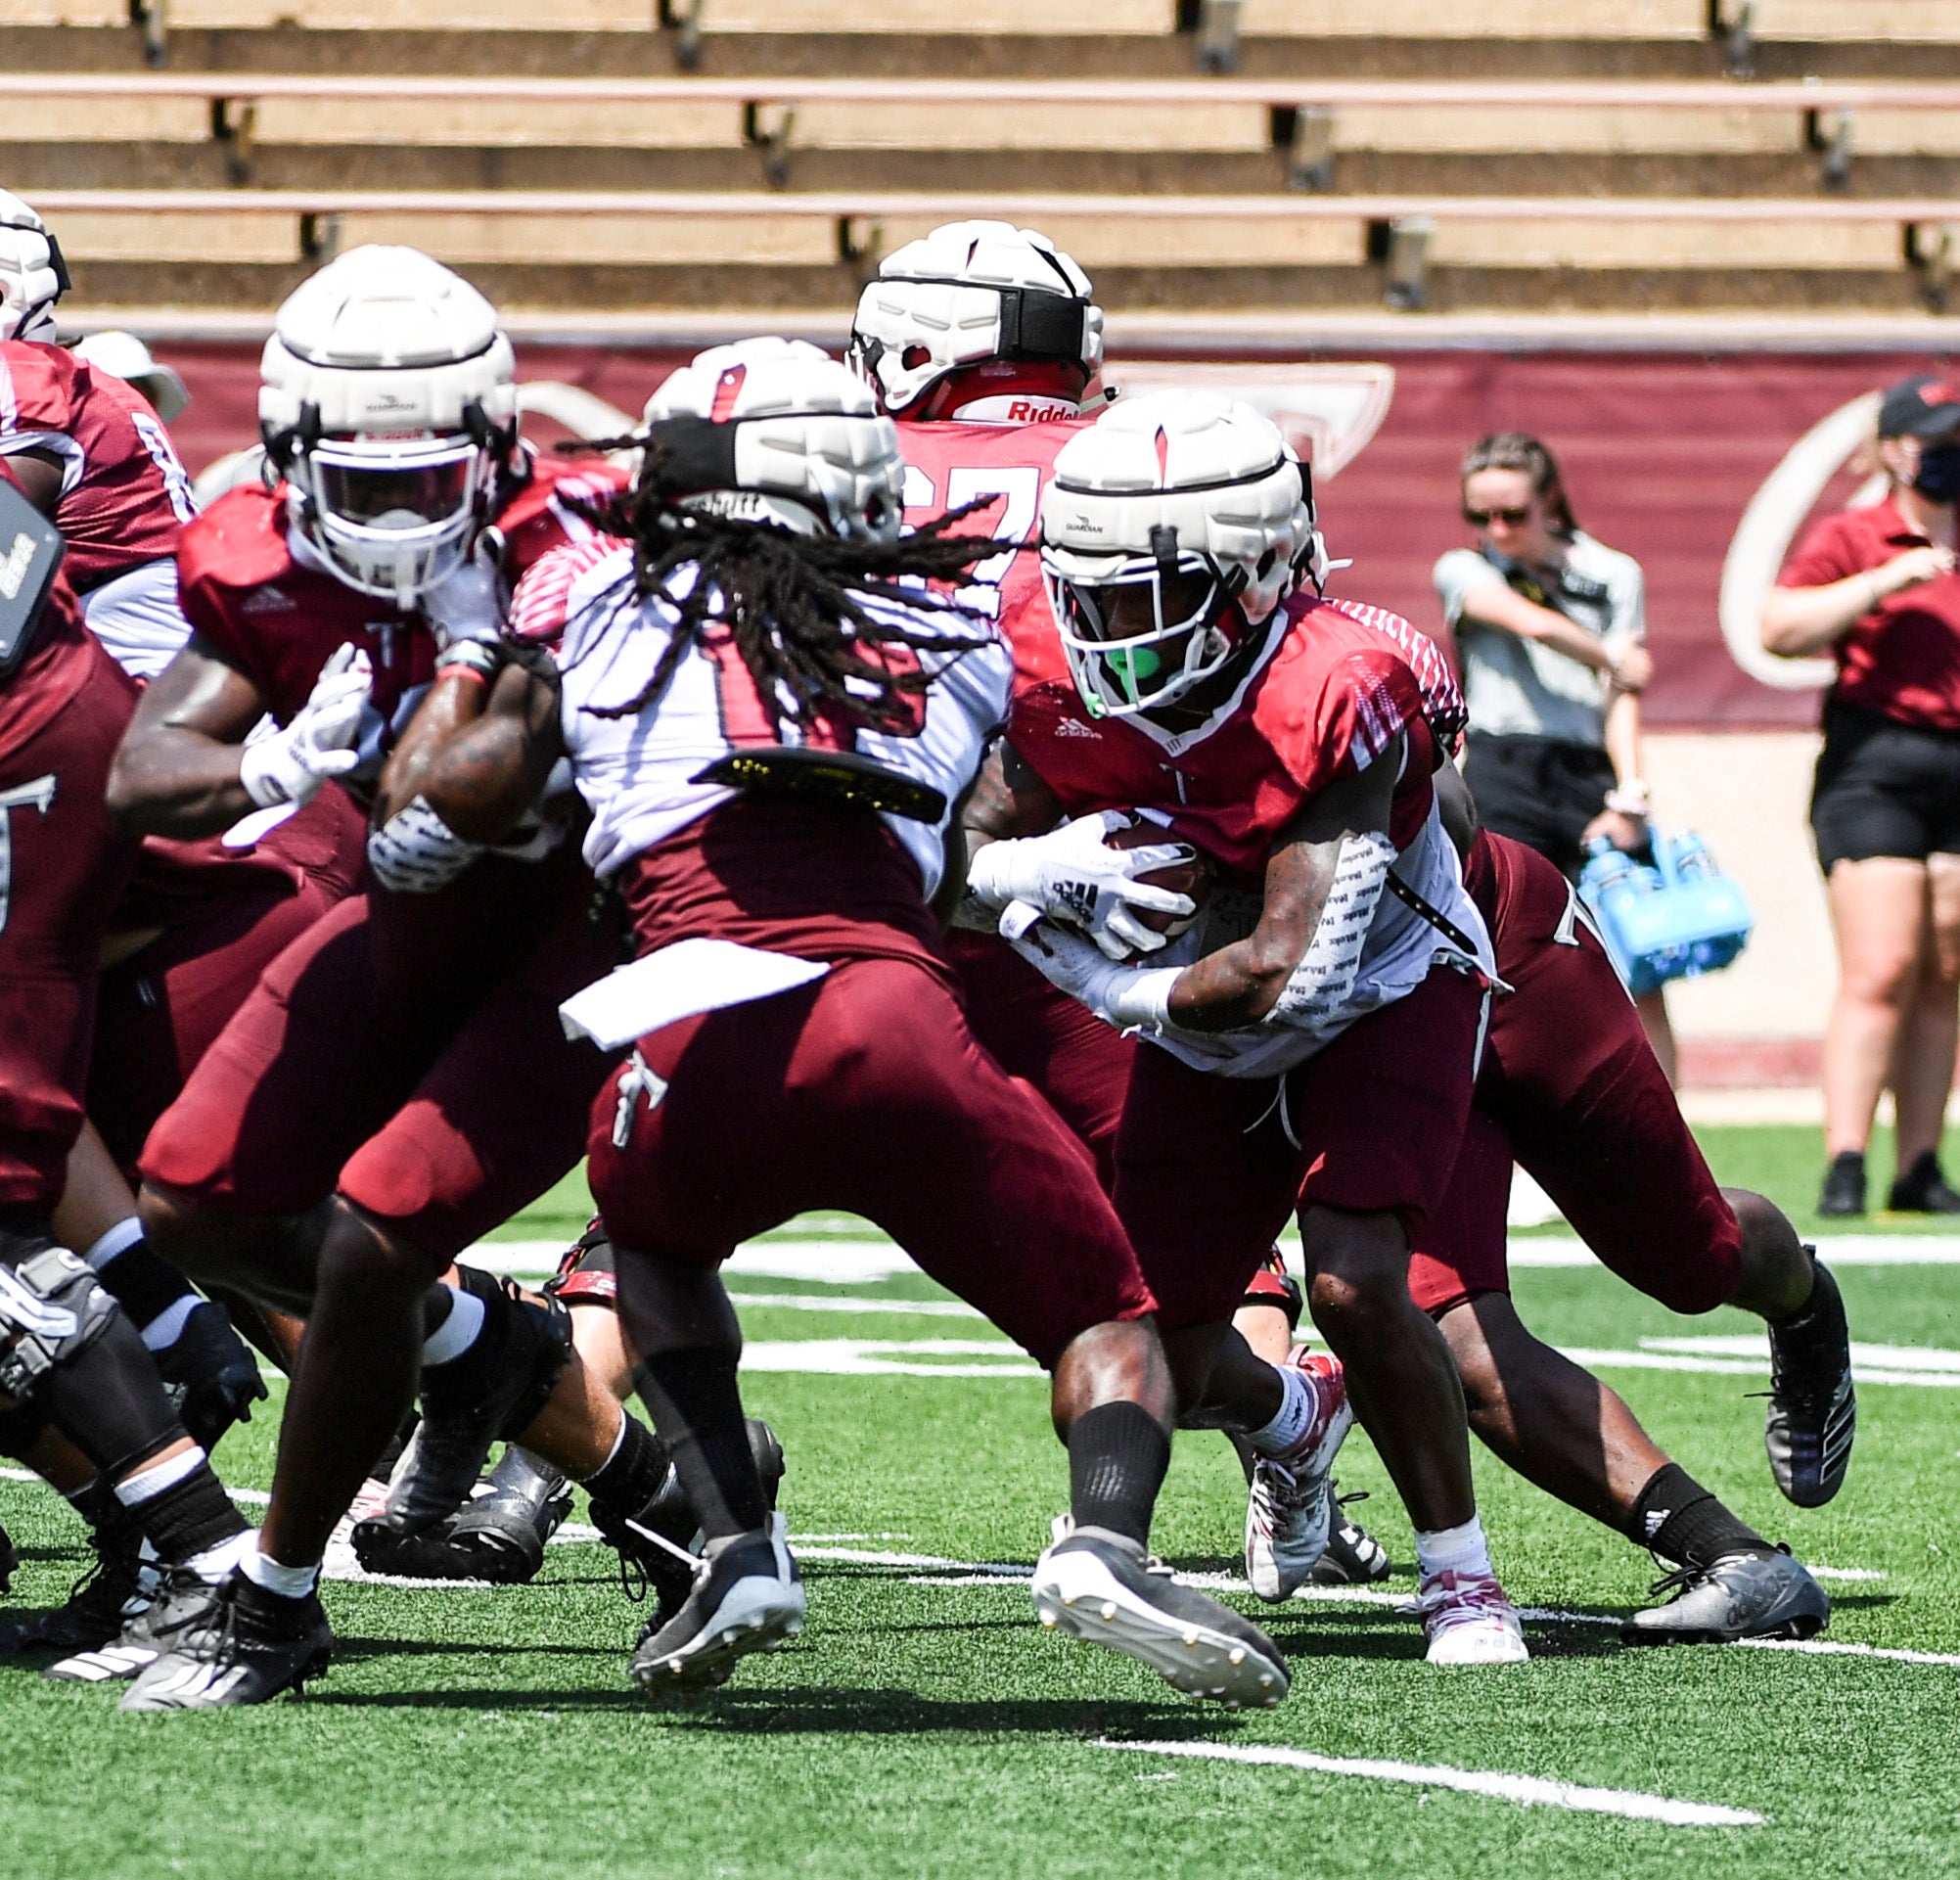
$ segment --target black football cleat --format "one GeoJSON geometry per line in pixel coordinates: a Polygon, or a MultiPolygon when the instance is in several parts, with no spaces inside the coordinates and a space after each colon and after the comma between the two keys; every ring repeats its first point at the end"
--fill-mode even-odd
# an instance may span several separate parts
{"type": "Polygon", "coordinates": [[[159,1373],[189,1434],[208,1454],[233,1424],[250,1421],[251,1405],[269,1396],[254,1353],[240,1336],[221,1306],[204,1299],[191,1311],[175,1342],[154,1354],[159,1373]]]}
{"type": "MultiPolygon", "coordinates": [[[[651,1628],[659,1630],[691,1595],[697,1576],[700,1524],[671,1464],[660,1489],[639,1510],[628,1510],[594,1498],[589,1516],[603,1538],[619,1553],[622,1578],[636,1570],[654,1591],[657,1611],[651,1628]]],[[[746,1424],[752,1458],[761,1481],[766,1508],[773,1514],[785,1469],[784,1452],[768,1423],[752,1417],[746,1424]]],[[[628,1596],[640,1596],[629,1582],[628,1596]]]]}
{"type": "Polygon", "coordinates": [[[189,1628],[200,1622],[217,1595],[214,1586],[183,1567],[166,1569],[156,1596],[126,1622],[119,1635],[96,1649],[72,1653],[48,1667],[42,1675],[56,1682],[103,1683],[133,1678],[158,1658],[172,1649],[189,1628]]]}
{"type": "Polygon", "coordinates": [[[807,1604],[798,1566],[787,1544],[787,1527],[781,1514],[771,1513],[764,1528],[707,1543],[690,1592],[669,1618],[650,1620],[630,1663],[631,1677],[644,1695],[660,1706],[687,1709],[705,1702],[728,1677],[741,1658],[758,1651],[772,1651],[801,1631],[807,1604]]]}
{"type": "Polygon", "coordinates": [[[1828,1627],[1831,1603],[1810,1574],[1783,1548],[1770,1553],[1747,1552],[1727,1556],[1705,1568],[1682,1567],[1655,1583],[1653,1593],[1678,1588],[1676,1596],[1664,1605],[1634,1613],[1620,1630],[1621,1641],[1630,1644],[1696,1644],[1732,1642],[1752,1638],[1806,1639],[1828,1627]]]}
{"type": "Polygon", "coordinates": [[[11,1592],[11,1577],[20,1565],[19,1555],[6,1529],[0,1525],[0,1594],[11,1592]]]}
{"type": "MultiPolygon", "coordinates": [[[[569,1312],[554,1301],[532,1302],[507,1281],[488,1306],[489,1317],[476,1344],[457,1359],[425,1372],[422,1391],[422,1423],[391,1479],[387,1508],[374,1520],[405,1536],[430,1532],[455,1513],[470,1496],[495,1441],[515,1437],[536,1416],[571,1355],[569,1312]]],[[[362,1522],[354,1529],[357,1555],[361,1548],[362,1522]]]]}
{"type": "Polygon", "coordinates": [[[528,1583],[542,1567],[546,1546],[570,1507],[571,1490],[565,1477],[514,1443],[474,1497],[448,1521],[428,1533],[403,1535],[382,1519],[356,1524],[351,1538],[360,1564],[369,1572],[406,1578],[471,1580],[509,1584],[528,1583]]]}
{"type": "Polygon", "coordinates": [[[316,1593],[297,1600],[277,1596],[235,1573],[217,1586],[195,1619],[166,1651],[142,1670],[118,1707],[125,1711],[169,1711],[236,1707],[264,1703],[289,1688],[300,1692],[306,1679],[326,1673],[334,1637],[316,1593]]]}
{"type": "Polygon", "coordinates": [[[161,1584],[161,1573],[152,1558],[146,1561],[144,1536],[132,1523],[119,1519],[90,1534],[95,1560],[75,1583],[67,1602],[57,1609],[15,1616],[0,1624],[0,1658],[45,1649],[64,1654],[98,1648],[118,1637],[127,1622],[148,1606],[161,1584]]]}
{"type": "Polygon", "coordinates": [[[1866,1212],[1866,1178],[1865,1160],[1861,1151],[1844,1151],[1834,1158],[1827,1169],[1816,1208],[1817,1215],[1829,1217],[1862,1216],[1866,1212]]]}
{"type": "Polygon", "coordinates": [[[1368,1491],[1357,1491],[1346,1496],[1339,1495],[1337,1481],[1329,1484],[1334,1512],[1327,1547],[1311,1576],[1313,1583],[1327,1585],[1376,1583],[1389,1578],[1393,1570],[1391,1560],[1380,1541],[1343,1512],[1346,1506],[1368,1498],[1368,1491]]]}
{"type": "Polygon", "coordinates": [[[1926,1151],[1907,1169],[1897,1174],[1891,1188],[1888,1205],[1891,1212],[1941,1215],[1960,1214],[1960,1195],[1945,1181],[1935,1151],[1926,1151]]]}
{"type": "Polygon", "coordinates": [[[1054,1524],[1054,1541],[1035,1565],[1031,1587],[1037,1616],[1044,1627],[1118,1652],[1149,1666],[1177,1689],[1232,1708],[1275,1706],[1286,1696],[1291,1679],[1279,1648],[1256,1627],[1197,1589],[1176,1584],[1168,1569],[1151,1559],[1142,1544],[1110,1531],[1075,1527],[1065,1515],[1054,1524]]]}
{"type": "Polygon", "coordinates": [[[1841,1294],[1828,1268],[1818,1261],[1811,1299],[1795,1317],[1768,1326],[1773,1376],[1765,1421],[1765,1444],[1775,1483],[1786,1498],[1800,1507],[1818,1507],[1828,1502],[1838,1493],[1847,1470],[1855,1436],[1856,1410],[1847,1326],[1841,1294]]]}

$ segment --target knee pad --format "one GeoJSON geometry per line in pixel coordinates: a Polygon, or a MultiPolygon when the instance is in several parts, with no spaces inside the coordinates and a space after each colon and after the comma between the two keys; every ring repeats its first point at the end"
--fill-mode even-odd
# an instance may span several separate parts
{"type": "Polygon", "coordinates": [[[65,1248],[49,1245],[11,1265],[0,1265],[0,1391],[22,1402],[33,1401],[56,1369],[79,1358],[108,1329],[120,1310],[84,1261],[65,1248]]]}
{"type": "Polygon", "coordinates": [[[139,1334],[87,1266],[69,1250],[48,1245],[0,1273],[0,1390],[61,1432],[112,1479],[185,1434],[139,1334]]]}

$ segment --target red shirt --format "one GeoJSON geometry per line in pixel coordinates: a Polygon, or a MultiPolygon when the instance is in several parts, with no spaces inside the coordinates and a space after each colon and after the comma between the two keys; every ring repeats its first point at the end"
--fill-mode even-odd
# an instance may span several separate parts
{"type": "Polygon", "coordinates": [[[63,488],[53,518],[68,543],[65,572],[76,593],[85,593],[134,568],[170,557],[177,548],[180,528],[198,514],[189,479],[156,411],[133,387],[106,372],[99,375],[62,346],[19,341],[0,342],[0,447],[46,450],[63,461],[63,488]]]}
{"type": "Polygon", "coordinates": [[[1014,652],[1019,680],[1070,679],[1043,587],[1039,559],[1039,507],[1056,456],[1069,440],[1089,427],[1090,420],[1059,420],[1016,425],[900,422],[896,428],[907,467],[904,487],[905,522],[912,527],[987,496],[995,499],[958,527],[958,534],[988,534],[1026,544],[1002,565],[980,564],[977,573],[993,587],[967,589],[960,598],[997,619],[1014,652]]]}
{"type": "Polygon", "coordinates": [[[1297,594],[1282,610],[1283,636],[1252,677],[1237,705],[1208,727],[1171,737],[1124,718],[1091,717],[1071,681],[1018,681],[1008,738],[1072,815],[1108,808],[1148,807],[1167,813],[1173,833],[1204,850],[1242,885],[1257,885],[1277,838],[1308,801],[1338,778],[1359,773],[1401,734],[1409,738],[1408,757],[1394,799],[1390,839],[1399,849],[1415,841],[1429,813],[1437,747],[1426,720],[1424,692],[1411,665],[1379,626],[1339,603],[1297,594]]]}
{"type": "MultiPolygon", "coordinates": [[[[1960,573],[1948,573],[1888,598],[1857,620],[1831,648],[1839,671],[1830,698],[1904,723],[1941,730],[1960,730],[1960,573]]],[[[1778,579],[1779,587],[1800,588],[1828,585],[1877,568],[1928,539],[1908,525],[1891,499],[1870,507],[1844,510],[1813,527],[1778,579]]]]}

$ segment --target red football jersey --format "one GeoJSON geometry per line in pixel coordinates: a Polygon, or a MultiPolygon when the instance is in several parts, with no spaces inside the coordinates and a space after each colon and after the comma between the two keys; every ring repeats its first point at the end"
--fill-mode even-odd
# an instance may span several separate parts
{"type": "Polygon", "coordinates": [[[1423,690],[1409,663],[1379,628],[1339,603],[1297,594],[1266,629],[1275,637],[1240,695],[1204,726],[1174,734],[1139,717],[1093,717],[1071,680],[1018,683],[1008,736],[1016,749],[1059,796],[1071,816],[1106,808],[1147,807],[1164,811],[1174,832],[1210,855],[1225,873],[1248,885],[1259,881],[1274,842],[1309,800],[1337,779],[1360,772],[1400,735],[1409,737],[1408,756],[1394,801],[1390,840],[1405,848],[1420,836],[1431,806],[1437,749],[1426,719],[1423,690]]]}
{"type": "Polygon", "coordinates": [[[988,534],[1026,544],[1012,556],[980,564],[975,573],[992,587],[970,589],[961,598],[994,617],[1014,651],[1019,682],[1070,681],[1042,583],[1039,560],[1039,503],[1060,448],[1091,424],[1087,419],[1006,425],[899,422],[896,428],[906,464],[904,498],[906,524],[914,527],[986,496],[996,499],[960,526],[960,533],[988,534]]]}
{"type": "MultiPolygon", "coordinates": [[[[184,532],[178,559],[183,611],[198,633],[253,682],[274,716],[284,723],[304,706],[327,659],[346,641],[366,649],[374,668],[373,707],[389,723],[433,676],[435,647],[422,613],[355,591],[323,568],[300,563],[290,545],[286,490],[250,485],[228,492],[184,532]]],[[[603,501],[624,482],[624,475],[600,462],[570,467],[545,457],[534,462],[530,479],[510,496],[497,515],[504,569],[512,583],[550,549],[595,533],[567,500],[603,501]]]]}
{"type": "Polygon", "coordinates": [[[67,575],[79,594],[132,569],[175,554],[181,527],[198,514],[191,481],[160,418],[135,389],[110,373],[98,373],[62,346],[18,341],[0,342],[0,452],[31,447],[51,452],[63,462],[62,493],[53,519],[68,542],[67,575]]]}

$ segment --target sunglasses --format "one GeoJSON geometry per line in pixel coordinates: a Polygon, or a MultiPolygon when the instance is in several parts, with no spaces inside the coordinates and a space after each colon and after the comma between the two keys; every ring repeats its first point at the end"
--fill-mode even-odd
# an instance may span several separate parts
{"type": "Polygon", "coordinates": [[[1477,528],[1487,528],[1492,522],[1502,522],[1506,527],[1521,527],[1528,522],[1532,513],[1530,505],[1520,507],[1510,507],[1481,510],[1466,507],[1463,511],[1464,522],[1477,528]]]}

